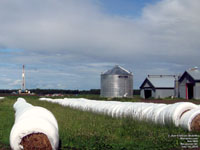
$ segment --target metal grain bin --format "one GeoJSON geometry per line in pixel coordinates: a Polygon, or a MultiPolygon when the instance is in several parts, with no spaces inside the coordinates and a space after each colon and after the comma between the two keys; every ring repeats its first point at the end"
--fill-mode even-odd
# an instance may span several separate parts
{"type": "Polygon", "coordinates": [[[115,67],[110,70],[106,71],[106,72],[101,74],[101,96],[104,97],[132,97],[133,93],[133,74],[120,66],[116,65],[115,67]]]}

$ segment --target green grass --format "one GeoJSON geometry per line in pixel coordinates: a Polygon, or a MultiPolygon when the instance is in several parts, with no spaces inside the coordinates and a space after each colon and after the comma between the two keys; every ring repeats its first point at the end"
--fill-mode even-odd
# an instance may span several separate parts
{"type": "MultiPolygon", "coordinates": [[[[195,134],[200,135],[200,133],[194,132],[188,132],[180,128],[177,128],[173,126],[167,127],[144,122],[136,121],[129,118],[123,119],[118,118],[114,118],[107,116],[96,114],[89,112],[85,112],[73,109],[67,107],[63,107],[57,104],[50,103],[42,101],[38,101],[38,97],[30,96],[24,98],[31,104],[44,107],[51,111],[57,119],[59,127],[60,149],[79,150],[107,150],[111,149],[116,150],[153,150],[158,149],[162,150],[177,149],[181,149],[180,143],[181,141],[179,138],[169,137],[169,135],[180,135],[195,134]]],[[[17,97],[12,96],[0,101],[0,149],[9,149],[9,137],[10,131],[14,122],[14,111],[12,107],[13,103],[16,101],[17,97]]]]}
{"type": "Polygon", "coordinates": [[[9,137],[10,131],[14,122],[14,111],[12,107],[13,103],[15,102],[14,100],[9,98],[5,98],[4,100],[0,100],[0,149],[9,149],[9,137]]]}

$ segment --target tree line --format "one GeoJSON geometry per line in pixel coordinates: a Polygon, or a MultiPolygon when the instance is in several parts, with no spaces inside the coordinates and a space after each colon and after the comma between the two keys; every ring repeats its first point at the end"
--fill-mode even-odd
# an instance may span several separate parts
{"type": "MultiPolygon", "coordinates": [[[[100,95],[100,89],[96,89],[84,90],[72,90],[56,89],[30,89],[29,91],[32,93],[44,95],[47,94],[70,94],[77,95],[82,94],[80,95],[84,94],[87,94],[100,95]]],[[[5,89],[0,89],[0,93],[3,94],[18,94],[18,90],[14,89],[13,90],[5,89]]],[[[133,95],[140,95],[140,90],[133,90],[133,95]]]]}

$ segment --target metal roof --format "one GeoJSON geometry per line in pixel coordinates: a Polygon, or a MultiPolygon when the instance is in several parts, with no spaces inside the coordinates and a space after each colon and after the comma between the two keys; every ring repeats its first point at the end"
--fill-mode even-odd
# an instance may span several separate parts
{"type": "Polygon", "coordinates": [[[103,73],[103,74],[112,75],[132,75],[132,73],[122,67],[118,65],[115,66],[115,67],[103,73]]]}
{"type": "Polygon", "coordinates": [[[186,71],[194,80],[200,80],[200,70],[196,69],[198,68],[192,68],[194,69],[190,69],[186,71]]]}
{"type": "Polygon", "coordinates": [[[174,88],[175,76],[171,75],[157,75],[155,76],[148,76],[147,78],[155,88],[174,88]]]}

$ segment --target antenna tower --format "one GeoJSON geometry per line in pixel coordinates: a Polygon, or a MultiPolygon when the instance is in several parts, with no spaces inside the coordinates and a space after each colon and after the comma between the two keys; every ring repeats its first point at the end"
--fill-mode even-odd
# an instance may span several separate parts
{"type": "Polygon", "coordinates": [[[22,92],[25,92],[25,65],[23,65],[22,76],[22,90],[21,88],[22,92]]]}

